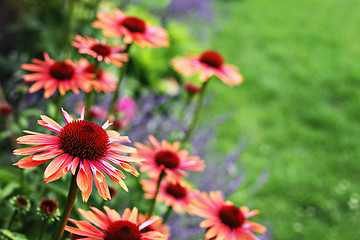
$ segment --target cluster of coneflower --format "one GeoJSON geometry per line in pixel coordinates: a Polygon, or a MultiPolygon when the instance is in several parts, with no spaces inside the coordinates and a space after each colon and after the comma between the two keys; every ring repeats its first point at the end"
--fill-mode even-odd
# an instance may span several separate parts
{"type": "MultiPolygon", "coordinates": [[[[136,16],[128,16],[117,8],[112,12],[99,12],[92,26],[101,30],[104,37],[101,41],[90,37],[76,35],[72,45],[82,54],[93,56],[93,63],[83,58],[77,61],[70,59],[55,61],[45,52],[43,60],[33,59],[31,64],[22,64],[22,69],[33,72],[24,75],[25,82],[31,83],[30,94],[44,88],[44,98],[50,98],[58,91],[58,105],[56,110],[62,113],[65,123],[62,127],[59,123],[59,115],[54,116],[54,120],[42,114],[38,124],[53,133],[49,134],[24,130],[27,135],[17,138],[17,143],[31,146],[14,150],[14,155],[25,156],[14,164],[20,168],[29,169],[47,163],[44,173],[44,183],[54,182],[71,171],[71,177],[68,195],[57,230],[54,234],[54,240],[61,239],[65,230],[71,233],[71,239],[138,240],[153,240],[168,239],[172,232],[165,224],[172,210],[176,213],[184,212],[204,218],[199,227],[206,229],[205,239],[229,240],[258,239],[253,232],[263,234],[266,230],[265,226],[246,220],[258,213],[257,209],[250,211],[246,206],[238,207],[224,199],[220,190],[207,193],[196,190],[194,186],[186,180],[190,172],[201,171],[206,167],[204,161],[184,149],[196,125],[207,83],[214,76],[229,86],[234,86],[242,83],[242,77],[237,68],[227,64],[219,53],[208,49],[200,54],[174,59],[171,63],[176,71],[186,77],[198,74],[203,85],[199,86],[187,82],[185,87],[192,94],[199,94],[199,98],[194,116],[185,133],[178,141],[170,142],[164,139],[160,141],[150,134],[146,143],[135,143],[133,147],[129,146],[131,136],[122,136],[116,130],[130,123],[134,112],[119,117],[116,113],[121,106],[119,99],[120,91],[124,88],[121,84],[126,71],[132,45],[143,47],[166,47],[170,44],[168,34],[165,29],[151,25],[136,16]],[[144,198],[151,200],[148,212],[140,213],[136,207],[124,209],[121,213],[104,205],[104,211],[90,206],[89,210],[77,209],[86,220],[77,220],[69,218],[79,189],[84,203],[90,199],[94,182],[100,196],[105,200],[111,200],[112,195],[107,182],[107,177],[128,192],[124,171],[138,177],[141,172],[149,178],[139,181],[145,193],[144,198]],[[75,119],[66,111],[61,108],[62,98],[69,91],[78,94],[81,90],[86,92],[83,106],[80,111],[80,117],[75,119]],[[94,108],[94,95],[100,92],[113,95],[106,111],[94,108]],[[118,80],[111,72],[105,71],[101,66],[102,62],[120,67],[118,80]],[[153,215],[156,204],[162,202],[168,207],[162,218],[153,215]],[[95,117],[109,119],[101,126],[89,120],[95,117]],[[108,44],[105,37],[115,38],[121,43],[114,45],[108,44]]],[[[55,212],[58,206],[54,199],[42,200],[39,208],[44,216],[57,216],[55,212]]],[[[17,200],[17,207],[26,201],[17,200]]]]}

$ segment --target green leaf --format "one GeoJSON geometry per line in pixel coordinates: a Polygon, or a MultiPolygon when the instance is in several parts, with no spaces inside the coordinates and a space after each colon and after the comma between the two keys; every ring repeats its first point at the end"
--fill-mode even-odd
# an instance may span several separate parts
{"type": "Polygon", "coordinates": [[[6,229],[0,229],[0,239],[3,240],[27,240],[27,238],[23,235],[19,233],[12,232],[6,229]]]}
{"type": "Polygon", "coordinates": [[[20,178],[19,177],[20,174],[19,173],[20,170],[16,168],[12,167],[11,168],[7,167],[0,167],[0,181],[8,182],[12,182],[15,181],[19,182],[20,178]]]}
{"type": "Polygon", "coordinates": [[[19,187],[19,183],[17,182],[12,182],[8,183],[3,189],[0,189],[0,202],[11,194],[12,194],[12,193],[15,189],[19,187]]]}

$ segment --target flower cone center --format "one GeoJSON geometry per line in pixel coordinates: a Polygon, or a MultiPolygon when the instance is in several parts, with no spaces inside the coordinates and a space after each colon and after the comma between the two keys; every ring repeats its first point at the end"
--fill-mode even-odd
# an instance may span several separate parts
{"type": "Polygon", "coordinates": [[[109,148],[109,139],[106,131],[96,124],[92,122],[84,120],[78,120],[68,124],[63,128],[59,134],[59,138],[60,148],[66,153],[74,157],[78,157],[82,160],[87,160],[92,161],[100,159],[106,154],[109,148]]]}
{"type": "Polygon", "coordinates": [[[245,218],[243,214],[240,210],[240,209],[234,206],[228,205],[224,205],[219,211],[219,217],[223,223],[231,228],[233,228],[240,227],[243,223],[245,220],[245,218]]]}
{"type": "Polygon", "coordinates": [[[185,198],[187,194],[187,189],[182,186],[178,183],[174,184],[172,183],[168,183],[165,190],[168,194],[173,196],[174,198],[179,199],[185,198]]]}
{"type": "Polygon", "coordinates": [[[15,201],[15,205],[23,208],[27,208],[29,203],[27,199],[21,196],[18,196],[15,201]]]}
{"type": "Polygon", "coordinates": [[[221,67],[224,63],[223,57],[219,54],[213,51],[205,51],[200,57],[200,61],[212,67],[217,68],[221,67]]]}
{"type": "Polygon", "coordinates": [[[66,80],[71,79],[74,74],[75,70],[73,66],[63,61],[64,62],[55,62],[50,68],[50,75],[54,78],[58,80],[66,80]]]}
{"type": "Polygon", "coordinates": [[[91,50],[95,51],[98,54],[104,56],[108,56],[111,52],[110,46],[109,48],[108,46],[101,44],[94,44],[91,48],[91,50]]]}
{"type": "Polygon", "coordinates": [[[140,240],[141,238],[141,233],[137,226],[133,223],[129,221],[123,220],[119,220],[111,223],[106,231],[106,235],[104,239],[105,240],[140,240]]]}
{"type": "Polygon", "coordinates": [[[155,161],[159,167],[160,166],[162,165],[166,168],[173,169],[177,168],[180,162],[180,160],[177,154],[173,152],[168,150],[158,152],[155,156],[155,161]]]}
{"type": "Polygon", "coordinates": [[[146,25],[144,21],[136,17],[126,17],[122,22],[121,24],[125,27],[131,32],[136,33],[144,33],[146,28],[146,25]]]}
{"type": "Polygon", "coordinates": [[[42,199],[40,203],[40,208],[42,212],[47,214],[50,215],[54,214],[56,211],[58,207],[58,204],[55,200],[51,199],[42,199]]]}

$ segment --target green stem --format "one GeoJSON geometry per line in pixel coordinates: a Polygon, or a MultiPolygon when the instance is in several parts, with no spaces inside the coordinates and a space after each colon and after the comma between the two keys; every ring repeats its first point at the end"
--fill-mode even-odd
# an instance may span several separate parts
{"type": "Polygon", "coordinates": [[[10,231],[12,224],[13,224],[18,213],[18,210],[15,210],[9,222],[8,228],[10,231]]]}
{"type": "Polygon", "coordinates": [[[151,216],[155,207],[156,199],[159,191],[160,185],[161,182],[165,175],[165,173],[166,172],[162,171],[159,176],[159,177],[156,190],[154,198],[153,197],[152,201],[148,214],[149,218],[151,216]]]}
{"type": "MultiPolygon", "coordinates": [[[[108,113],[108,117],[113,114],[114,110],[115,104],[117,101],[120,94],[120,86],[122,82],[127,69],[128,63],[130,59],[128,59],[128,62],[124,62],[123,65],[123,67],[119,69],[119,81],[118,81],[116,89],[113,95],[112,100],[110,104],[108,113]]],[[[126,46],[126,50],[125,48],[124,53],[129,53],[130,48],[131,44],[127,44],[126,46]]]]}
{"type": "Polygon", "coordinates": [[[172,206],[168,206],[168,208],[164,215],[163,216],[163,222],[161,223],[165,224],[167,221],[172,211],[172,206]]]}
{"type": "Polygon", "coordinates": [[[186,98],[185,103],[182,108],[180,112],[178,127],[178,128],[181,132],[181,129],[186,111],[190,105],[191,102],[194,96],[194,94],[187,92],[187,94],[186,98]]]}
{"type": "MultiPolygon", "coordinates": [[[[95,90],[93,88],[86,96],[86,104],[85,115],[85,119],[90,119],[90,110],[93,103],[95,94],[95,90]]],[[[97,79],[98,78],[99,62],[97,59],[95,59],[94,68],[95,79],[97,79]]]]}
{"type": "Polygon", "coordinates": [[[68,52],[71,45],[70,43],[71,41],[72,25],[75,0],[68,0],[67,13],[68,13],[66,25],[65,32],[64,44],[63,58],[65,59],[69,57],[69,53],[68,52]]]}
{"type": "MultiPolygon", "coordinates": [[[[16,134],[10,125],[14,118],[13,114],[12,114],[8,116],[7,115],[5,120],[6,128],[10,133],[10,143],[12,147],[13,150],[20,148],[16,140],[16,134]]],[[[25,180],[24,169],[20,169],[19,167],[20,173],[20,192],[23,193],[24,191],[25,180]]],[[[1,93],[1,88],[0,90],[0,95],[1,93]]],[[[18,160],[19,160],[17,157],[15,158],[18,160]]],[[[1,95],[0,98],[1,100],[1,95]]]]}
{"type": "Polygon", "coordinates": [[[184,144],[188,141],[195,127],[199,117],[202,105],[203,100],[205,93],[205,89],[209,80],[202,84],[202,87],[200,95],[198,101],[193,118],[190,124],[188,129],[187,129],[186,133],[181,142],[184,144]]]}
{"type": "Polygon", "coordinates": [[[42,229],[39,237],[38,240],[42,240],[44,233],[46,232],[47,224],[49,220],[49,218],[46,218],[43,223],[42,229]]]}
{"type": "Polygon", "coordinates": [[[54,240],[61,240],[64,230],[72,209],[77,196],[78,191],[79,189],[76,183],[76,178],[77,174],[71,176],[71,180],[69,190],[66,204],[62,215],[60,220],[60,224],[57,232],[54,238],[54,240]]]}
{"type": "Polygon", "coordinates": [[[63,97],[60,93],[56,96],[55,103],[56,106],[54,119],[56,122],[59,122],[59,119],[62,105],[63,97]]]}

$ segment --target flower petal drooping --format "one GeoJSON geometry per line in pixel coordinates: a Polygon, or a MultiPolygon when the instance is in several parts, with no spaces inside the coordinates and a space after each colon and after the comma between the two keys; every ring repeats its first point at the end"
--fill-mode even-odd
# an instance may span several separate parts
{"type": "Polygon", "coordinates": [[[197,156],[189,156],[189,151],[184,149],[179,149],[180,143],[178,142],[170,143],[164,140],[160,143],[156,138],[150,135],[149,138],[150,141],[146,145],[139,143],[134,144],[137,149],[137,153],[131,155],[133,156],[146,159],[146,161],[140,165],[140,172],[148,172],[149,176],[153,178],[158,178],[161,172],[164,171],[169,178],[176,182],[182,182],[182,176],[186,176],[189,174],[185,171],[202,171],[205,167],[204,162],[197,156]]]}
{"type": "Polygon", "coordinates": [[[216,239],[239,240],[246,240],[250,239],[255,240],[259,240],[252,232],[263,234],[266,232],[267,228],[255,222],[247,221],[248,218],[258,214],[258,210],[249,211],[249,209],[244,206],[240,208],[236,207],[229,201],[225,201],[220,191],[215,192],[210,192],[210,194],[202,193],[201,198],[193,199],[191,203],[190,210],[193,214],[206,219],[200,223],[200,227],[208,229],[205,235],[206,239],[212,239],[216,237],[216,239]]]}
{"type": "Polygon", "coordinates": [[[63,110],[63,114],[67,123],[63,128],[53,120],[43,115],[42,120],[38,120],[38,124],[57,133],[57,136],[27,131],[24,132],[31,134],[17,138],[18,144],[30,144],[35,146],[14,150],[14,155],[31,155],[22,159],[14,164],[21,168],[32,168],[48,161],[50,161],[44,172],[45,182],[48,183],[57,180],[70,171],[73,175],[78,171],[76,181],[79,188],[82,193],[83,201],[87,201],[91,193],[93,181],[94,180],[100,196],[106,200],[111,198],[107,183],[103,172],[107,175],[116,183],[121,186],[127,191],[127,188],[123,180],[126,178],[122,171],[114,166],[115,165],[132,174],[138,177],[138,172],[129,162],[141,163],[142,159],[127,156],[127,154],[136,152],[136,148],[120,145],[116,143],[129,143],[130,141],[127,136],[120,136],[120,134],[112,130],[105,131],[110,124],[108,121],[102,127],[94,123],[83,119],[83,115],[80,119],[73,121],[71,116],[67,112],[63,110]]]}
{"type": "Polygon", "coordinates": [[[91,25],[95,28],[102,29],[104,35],[110,37],[114,37],[123,38],[123,42],[126,44],[130,44],[134,42],[141,47],[165,47],[169,46],[169,41],[168,34],[166,30],[162,28],[150,25],[141,19],[136,17],[126,16],[120,9],[115,9],[115,11],[110,13],[108,12],[98,12],[97,16],[98,20],[97,20],[91,25]]]}
{"type": "Polygon", "coordinates": [[[33,59],[33,64],[22,64],[22,69],[34,72],[34,73],[24,75],[25,82],[34,82],[34,84],[30,87],[29,92],[31,93],[39,91],[42,87],[45,90],[44,95],[45,98],[49,98],[54,94],[57,88],[61,95],[65,95],[66,92],[70,90],[74,92],[75,94],[79,94],[79,88],[88,93],[92,89],[90,84],[92,80],[94,75],[90,73],[86,73],[82,71],[78,67],[76,63],[69,59],[64,61],[55,61],[51,59],[47,53],[44,53],[45,62],[37,59],[33,59]]]}
{"type": "Polygon", "coordinates": [[[223,57],[218,53],[214,51],[209,50],[204,52],[199,56],[190,56],[183,58],[177,58],[172,60],[172,64],[175,70],[180,73],[187,77],[200,73],[200,80],[205,83],[210,77],[214,76],[218,77],[221,81],[230,86],[238,85],[242,83],[243,79],[242,75],[239,72],[237,67],[233,65],[225,64],[223,57]]]}
{"type": "Polygon", "coordinates": [[[155,230],[149,231],[141,231],[161,218],[154,216],[145,221],[138,221],[138,210],[135,206],[132,211],[127,207],[121,217],[116,211],[104,206],[106,214],[102,212],[97,208],[91,207],[91,211],[85,211],[81,209],[78,209],[82,216],[90,222],[83,221],[79,221],[72,219],[68,220],[77,226],[77,228],[68,226],[65,227],[65,230],[73,234],[85,237],[88,239],[117,240],[166,240],[167,236],[155,230]]]}
{"type": "MultiPolygon", "coordinates": [[[[174,211],[178,213],[185,211],[192,215],[192,212],[188,210],[192,199],[196,199],[199,195],[199,191],[192,188],[190,184],[184,181],[180,183],[171,181],[167,176],[161,183],[158,194],[156,200],[158,202],[164,202],[166,206],[171,206],[174,211]]],[[[157,179],[141,179],[140,182],[145,192],[144,197],[147,199],[153,199],[155,195],[158,181],[157,179]]]]}
{"type": "Polygon", "coordinates": [[[80,53],[90,55],[95,58],[99,61],[103,61],[107,64],[112,64],[119,67],[123,67],[123,62],[128,62],[128,57],[127,53],[120,53],[125,50],[126,46],[119,46],[117,47],[106,44],[105,40],[101,42],[96,39],[87,37],[83,37],[79,35],[75,35],[75,41],[71,44],[75,47],[78,48],[80,53]]]}

